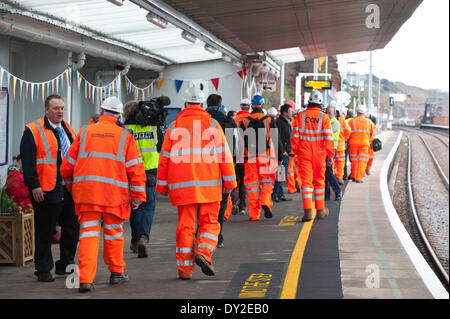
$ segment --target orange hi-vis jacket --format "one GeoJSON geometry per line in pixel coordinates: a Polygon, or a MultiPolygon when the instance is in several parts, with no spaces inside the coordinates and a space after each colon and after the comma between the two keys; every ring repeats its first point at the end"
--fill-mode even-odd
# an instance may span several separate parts
{"type": "MultiPolygon", "coordinates": [[[[27,124],[26,127],[32,132],[36,146],[36,169],[38,176],[39,182],[43,191],[49,191],[53,190],[56,184],[57,174],[57,160],[58,142],[52,130],[45,129],[44,118],[40,118],[34,122],[27,124]]],[[[65,126],[68,128],[73,140],[75,139],[75,133],[72,127],[68,123],[64,121],[65,126]]]]}
{"type": "Polygon", "coordinates": [[[353,118],[348,121],[348,125],[350,126],[351,130],[351,134],[349,140],[348,139],[349,144],[360,145],[366,145],[368,146],[375,133],[374,128],[372,121],[368,118],[360,116],[356,116],[358,117],[353,118]]]}
{"type": "Polygon", "coordinates": [[[76,212],[91,211],[98,211],[113,214],[124,220],[130,219],[130,203],[133,197],[146,202],[146,177],[142,160],[132,134],[127,129],[117,126],[115,117],[108,115],[102,115],[97,123],[82,127],[72,145],[64,158],[60,171],[63,178],[72,194],[76,207],[76,212]]]}
{"type": "Polygon", "coordinates": [[[322,112],[320,108],[316,107],[309,107],[306,111],[300,112],[297,116],[291,135],[291,144],[293,152],[301,157],[311,158],[314,156],[322,156],[324,160],[327,154],[329,158],[333,158],[335,154],[334,149],[334,139],[332,133],[330,120],[328,116],[322,112]]]}
{"type": "Polygon", "coordinates": [[[219,123],[215,120],[201,107],[197,105],[190,105],[181,111],[169,127],[166,133],[159,159],[157,175],[156,191],[162,193],[168,192],[172,205],[176,206],[194,204],[220,202],[222,198],[222,180],[224,188],[235,188],[237,184],[232,156],[222,129],[219,123]]]}
{"type": "Polygon", "coordinates": [[[341,115],[338,120],[339,120],[340,126],[340,132],[338,142],[337,151],[345,151],[345,142],[349,139],[351,132],[351,128],[348,124],[348,123],[345,119],[345,117],[341,115]]]}
{"type": "Polygon", "coordinates": [[[245,118],[251,115],[251,113],[247,110],[242,110],[236,113],[236,115],[235,120],[237,125],[239,126],[240,121],[245,118]]]}

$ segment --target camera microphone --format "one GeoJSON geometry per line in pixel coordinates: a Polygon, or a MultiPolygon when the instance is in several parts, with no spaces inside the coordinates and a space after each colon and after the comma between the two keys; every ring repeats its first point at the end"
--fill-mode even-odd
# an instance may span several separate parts
{"type": "Polygon", "coordinates": [[[171,101],[169,97],[165,96],[163,96],[159,97],[159,98],[161,105],[166,106],[167,106],[171,104],[171,101]]]}

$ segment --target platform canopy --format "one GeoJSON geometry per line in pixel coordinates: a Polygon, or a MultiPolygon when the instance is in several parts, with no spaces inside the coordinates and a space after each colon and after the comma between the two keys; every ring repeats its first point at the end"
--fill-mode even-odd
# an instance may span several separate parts
{"type": "MultiPolygon", "coordinates": [[[[246,56],[261,52],[270,57],[278,64],[300,61],[325,56],[361,51],[368,51],[383,48],[420,4],[422,0],[239,0],[212,1],[208,0],[38,0],[0,1],[0,33],[15,35],[16,30],[22,30],[21,37],[29,31],[31,41],[41,41],[46,35],[33,35],[33,25],[38,25],[51,31],[63,32],[77,35],[83,44],[83,39],[93,40],[137,54],[152,61],[160,69],[166,65],[211,60],[221,58],[237,65],[244,63],[246,56]],[[367,11],[370,4],[379,8],[380,28],[367,28],[366,19],[374,11],[367,11]],[[27,23],[30,28],[25,32],[24,27],[27,23]]],[[[62,48],[66,41],[62,40],[62,48]]]]}

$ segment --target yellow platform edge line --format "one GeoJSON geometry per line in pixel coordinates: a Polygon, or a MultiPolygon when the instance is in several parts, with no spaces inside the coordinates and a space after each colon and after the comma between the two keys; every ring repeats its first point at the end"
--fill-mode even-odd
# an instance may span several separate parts
{"type": "Polygon", "coordinates": [[[317,210],[313,209],[313,218],[311,221],[305,222],[299,235],[298,239],[291,257],[287,272],[285,278],[282,291],[279,299],[294,299],[296,298],[298,283],[302,262],[305,249],[307,241],[309,237],[310,231],[316,215],[316,211],[317,210]]]}

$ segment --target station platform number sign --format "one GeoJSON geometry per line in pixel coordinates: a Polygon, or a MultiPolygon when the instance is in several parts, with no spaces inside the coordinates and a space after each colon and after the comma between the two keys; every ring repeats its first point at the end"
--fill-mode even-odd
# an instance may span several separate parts
{"type": "Polygon", "coordinates": [[[303,86],[306,89],[322,90],[325,89],[331,89],[332,85],[332,81],[330,80],[305,80],[303,86]]]}

